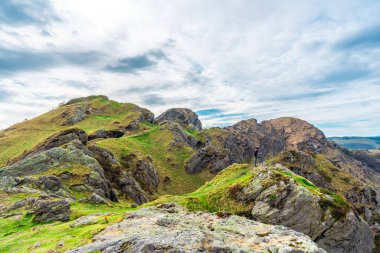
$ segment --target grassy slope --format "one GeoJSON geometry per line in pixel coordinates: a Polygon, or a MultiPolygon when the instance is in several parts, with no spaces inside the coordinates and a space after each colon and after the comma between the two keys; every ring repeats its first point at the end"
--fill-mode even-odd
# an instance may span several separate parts
{"type": "MultiPolygon", "coordinates": [[[[248,214],[252,207],[246,204],[236,201],[232,196],[233,189],[238,189],[244,186],[254,178],[260,170],[266,170],[266,167],[253,167],[247,164],[234,164],[222,171],[213,179],[197,190],[195,192],[178,196],[174,196],[166,195],[146,205],[149,205],[170,202],[176,202],[194,211],[206,211],[210,212],[225,211],[236,214],[248,214]]],[[[272,171],[275,173],[281,178],[293,178],[296,183],[301,186],[306,188],[311,193],[321,197],[321,205],[323,205],[327,208],[331,207],[334,213],[339,213],[347,211],[348,205],[346,200],[340,195],[316,186],[311,182],[306,179],[291,172],[276,169],[272,171]]]]}
{"type": "Polygon", "coordinates": [[[95,98],[89,101],[85,101],[75,104],[63,106],[30,120],[25,121],[14,125],[7,129],[0,132],[0,167],[5,165],[8,160],[16,157],[26,150],[33,148],[34,146],[53,134],[62,130],[75,127],[82,129],[89,133],[99,129],[116,129],[121,124],[126,125],[139,117],[138,106],[131,104],[120,103],[102,98],[95,98]],[[62,122],[62,113],[72,111],[76,106],[84,104],[97,109],[94,113],[89,115],[86,119],[72,126],[61,126],[62,122]]]}
{"type": "MultiPolygon", "coordinates": [[[[96,208],[97,212],[106,212],[111,211],[114,213],[109,213],[96,219],[93,223],[72,228],[70,226],[70,222],[58,222],[43,224],[34,223],[30,215],[17,216],[5,218],[0,218],[0,252],[46,252],[61,252],[90,243],[92,237],[111,224],[122,221],[125,216],[124,212],[115,213],[115,208],[105,208],[98,205],[96,208]],[[40,246],[34,249],[31,248],[36,243],[40,243],[40,246]],[[60,241],[64,243],[62,247],[57,246],[60,241]]],[[[79,209],[87,209],[85,207],[79,209]]]]}
{"type": "Polygon", "coordinates": [[[150,156],[153,160],[154,164],[158,171],[160,176],[160,183],[158,191],[158,195],[167,194],[181,194],[190,192],[197,189],[214,176],[206,172],[191,175],[185,172],[184,167],[185,162],[194,152],[194,150],[188,146],[175,147],[171,147],[170,143],[173,139],[173,133],[156,125],[144,124],[150,129],[136,135],[128,136],[116,139],[112,139],[96,140],[92,142],[101,147],[106,148],[113,152],[119,160],[121,162],[123,162],[123,157],[132,153],[142,157],[150,156]],[[163,181],[165,177],[169,177],[171,180],[171,184],[165,184],[163,181]]]}
{"type": "MultiPolygon", "coordinates": [[[[315,165],[310,172],[316,173],[322,176],[324,181],[329,182],[336,190],[338,194],[344,195],[349,189],[356,188],[361,189],[366,185],[353,176],[343,170],[337,168],[328,160],[326,156],[319,154],[315,155],[314,153],[313,158],[315,161],[315,165]]],[[[292,152],[286,152],[278,155],[268,161],[273,164],[280,163],[285,166],[289,168],[293,166],[303,166],[297,161],[290,163],[284,162],[284,157],[292,152]]]]}
{"type": "MultiPolygon", "coordinates": [[[[102,213],[111,212],[96,219],[93,223],[73,228],[70,227],[71,222],[57,222],[45,224],[39,224],[33,223],[31,217],[27,215],[4,218],[0,218],[0,252],[31,252],[31,246],[38,242],[42,245],[33,251],[38,252],[64,251],[89,243],[92,237],[109,225],[120,221],[126,217],[125,211],[132,210],[123,203],[113,204],[113,206],[78,203],[73,203],[72,208],[71,221],[78,217],[92,213],[102,213]],[[64,242],[64,246],[60,248],[56,248],[59,242],[64,242]]],[[[206,183],[194,192],[178,196],[166,195],[154,201],[139,207],[142,208],[147,206],[170,202],[176,202],[194,211],[205,211],[212,212],[225,211],[237,214],[248,214],[253,206],[251,206],[237,201],[231,196],[233,189],[238,189],[247,184],[262,170],[267,169],[264,167],[258,167],[254,168],[247,164],[235,164],[221,172],[210,181],[206,183]]],[[[300,186],[304,187],[312,193],[322,196],[331,196],[327,199],[322,199],[326,208],[333,208],[340,211],[348,206],[345,201],[340,195],[327,191],[316,186],[309,181],[293,173],[276,169],[272,171],[280,177],[289,178],[293,178],[300,186]]],[[[22,199],[22,196],[18,196],[17,199],[22,199]]],[[[152,130],[151,134],[158,130],[152,130]]]]}
{"type": "MultiPolygon", "coordinates": [[[[64,129],[76,127],[85,130],[88,134],[99,129],[116,129],[120,125],[127,125],[134,120],[140,117],[139,107],[135,105],[120,103],[100,97],[94,97],[93,99],[83,101],[68,105],[63,106],[30,120],[19,123],[4,131],[0,132],[0,147],[7,147],[0,149],[0,167],[5,165],[8,160],[16,157],[26,150],[32,149],[34,146],[53,134],[64,129]],[[79,105],[86,105],[96,110],[85,119],[72,126],[61,126],[62,120],[62,113],[74,110],[79,105]]],[[[145,130],[138,130],[136,135],[132,135],[117,139],[93,140],[94,144],[110,149],[122,162],[122,157],[129,154],[134,153],[140,156],[150,156],[153,160],[159,172],[161,181],[159,194],[166,194],[187,193],[193,191],[202,185],[206,180],[211,179],[213,175],[206,172],[194,175],[190,175],[183,170],[185,161],[195,152],[188,146],[178,147],[168,147],[173,138],[173,134],[168,130],[162,130],[159,126],[146,123],[140,123],[140,129],[147,129],[145,130]],[[169,177],[172,183],[166,185],[162,183],[165,177],[169,177]]],[[[199,131],[191,130],[185,130],[190,134],[194,135],[198,138],[204,138],[199,131]]]]}

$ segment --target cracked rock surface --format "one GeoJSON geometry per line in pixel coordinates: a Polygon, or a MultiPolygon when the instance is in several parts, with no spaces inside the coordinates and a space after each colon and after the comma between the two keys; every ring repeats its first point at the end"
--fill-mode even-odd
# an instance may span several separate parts
{"type": "Polygon", "coordinates": [[[153,207],[145,208],[132,213],[121,222],[110,226],[93,238],[93,242],[82,247],[67,252],[70,253],[95,252],[215,252],[271,252],[288,253],[293,252],[324,253],[325,251],[317,246],[311,239],[303,234],[282,226],[268,225],[241,217],[233,215],[225,218],[221,218],[214,214],[188,211],[175,204],[168,203],[153,207]]]}

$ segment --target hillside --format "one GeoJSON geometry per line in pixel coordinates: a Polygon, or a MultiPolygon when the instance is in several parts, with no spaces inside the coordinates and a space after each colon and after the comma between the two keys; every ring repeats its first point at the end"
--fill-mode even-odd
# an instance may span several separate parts
{"type": "Polygon", "coordinates": [[[380,149],[380,137],[378,136],[376,137],[333,137],[327,138],[331,141],[333,141],[342,146],[348,149],[362,149],[373,150],[380,149]]]}
{"type": "Polygon", "coordinates": [[[380,243],[376,225],[380,220],[380,205],[379,201],[380,173],[375,162],[329,141],[321,131],[304,120],[287,117],[258,122],[254,119],[244,120],[228,127],[204,129],[196,114],[187,108],[172,108],[157,117],[147,109],[132,104],[113,101],[104,96],[92,96],[73,100],[36,118],[22,122],[0,132],[0,252],[65,252],[137,252],[150,247],[149,252],[196,252],[216,252],[218,247],[224,252],[234,252],[241,246],[249,252],[281,252],[287,248],[304,252],[369,252],[380,243]],[[183,220],[186,216],[197,226],[202,222],[193,216],[196,210],[209,222],[207,227],[192,230],[183,220]],[[179,234],[186,237],[193,233],[209,233],[209,236],[196,236],[193,242],[172,239],[179,234]],[[222,243],[222,234],[232,232],[241,233],[241,237],[222,243]],[[253,167],[253,150],[260,146],[260,166],[253,167]],[[153,231],[163,235],[155,237],[146,236],[153,231]],[[237,232],[236,222],[245,226],[237,232]],[[134,231],[126,229],[130,226],[136,227],[134,231]],[[275,225],[270,227],[259,222],[275,225]],[[139,230],[148,232],[139,235],[139,230]]]}

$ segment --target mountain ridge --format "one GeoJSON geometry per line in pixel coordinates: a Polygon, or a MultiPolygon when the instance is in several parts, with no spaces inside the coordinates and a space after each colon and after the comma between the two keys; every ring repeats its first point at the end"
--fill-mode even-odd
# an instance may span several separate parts
{"type": "MultiPolygon", "coordinates": [[[[203,129],[196,113],[186,108],[173,108],[156,117],[149,110],[133,104],[115,102],[102,95],[74,99],[49,112],[30,120],[20,123],[0,132],[0,145],[7,148],[0,149],[0,200],[0,216],[3,221],[5,234],[0,234],[0,250],[7,246],[2,243],[18,236],[24,238],[31,232],[27,229],[17,233],[14,227],[14,216],[27,228],[44,226],[39,222],[77,222],[91,219],[95,226],[106,227],[93,216],[96,212],[128,210],[173,202],[184,206],[191,211],[230,213],[278,225],[284,225],[310,236],[321,247],[331,252],[370,252],[374,242],[369,226],[373,227],[374,235],[378,236],[375,227],[380,218],[379,184],[380,174],[373,163],[328,140],[323,132],[304,120],[286,117],[259,122],[254,119],[244,120],[228,127],[203,129]],[[309,230],[294,225],[286,214],[296,207],[306,224],[316,224],[331,223],[331,228],[309,230]],[[260,146],[260,166],[256,168],[245,164],[254,162],[253,150],[260,146]],[[302,206],[309,202],[313,198],[314,216],[307,212],[301,212],[302,206]],[[263,214],[263,212],[279,212],[277,220],[263,214]],[[339,238],[333,236],[344,232],[346,236],[339,238]],[[356,234],[355,240],[346,239],[356,234]],[[252,205],[258,206],[253,212],[252,205]]],[[[75,239],[67,239],[66,251],[84,245],[75,239]]],[[[43,247],[51,250],[53,246],[42,240],[43,247]]],[[[123,215],[115,214],[110,219],[121,219],[123,215]]],[[[74,229],[82,232],[86,226],[74,229]]],[[[56,243],[62,238],[53,236],[56,243]]],[[[22,247],[16,243],[10,247],[22,247]]]]}

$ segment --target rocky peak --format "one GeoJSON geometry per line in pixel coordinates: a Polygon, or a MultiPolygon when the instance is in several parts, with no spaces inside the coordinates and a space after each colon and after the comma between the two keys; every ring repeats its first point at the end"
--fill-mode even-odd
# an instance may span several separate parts
{"type": "Polygon", "coordinates": [[[274,119],[268,121],[284,138],[286,141],[286,150],[296,150],[309,151],[318,153],[322,148],[328,144],[328,142],[323,132],[311,124],[303,120],[297,118],[287,117],[280,118],[274,119]]]}
{"type": "Polygon", "coordinates": [[[202,125],[200,120],[199,119],[197,114],[191,110],[186,108],[173,108],[166,111],[157,117],[155,121],[159,124],[165,121],[172,121],[176,122],[182,126],[185,127],[189,127],[194,128],[200,130],[202,130],[202,125]]]}

